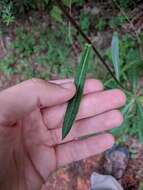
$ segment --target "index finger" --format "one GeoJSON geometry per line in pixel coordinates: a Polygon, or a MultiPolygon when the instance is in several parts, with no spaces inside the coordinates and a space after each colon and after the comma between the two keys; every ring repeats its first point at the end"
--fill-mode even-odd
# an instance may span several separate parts
{"type": "Polygon", "coordinates": [[[74,96],[76,89],[75,90],[75,85],[72,83],[67,83],[60,85],[50,83],[40,79],[32,79],[23,82],[19,84],[7,89],[0,92],[0,108],[2,108],[0,114],[0,124],[3,125],[14,125],[17,121],[31,112],[35,109],[38,108],[42,108],[51,106],[55,106],[55,105],[64,103],[66,102],[74,96]]]}
{"type": "MultiPolygon", "coordinates": [[[[105,88],[104,87],[101,81],[96,79],[90,78],[91,79],[86,79],[84,87],[84,91],[83,93],[84,95],[90,93],[97,91],[101,91],[105,88]]],[[[70,79],[55,80],[50,80],[51,83],[58,84],[63,84],[67,82],[73,82],[74,84],[74,79],[72,78],[70,79]]]]}

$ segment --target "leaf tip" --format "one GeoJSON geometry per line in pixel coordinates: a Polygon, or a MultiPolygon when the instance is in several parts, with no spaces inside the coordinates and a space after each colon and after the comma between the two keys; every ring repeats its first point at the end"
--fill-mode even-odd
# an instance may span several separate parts
{"type": "Polygon", "coordinates": [[[64,140],[64,139],[67,135],[68,134],[66,130],[65,131],[63,127],[62,134],[62,140],[64,140]]]}
{"type": "Polygon", "coordinates": [[[91,44],[87,43],[85,44],[85,48],[90,49],[91,48],[91,44]]]}

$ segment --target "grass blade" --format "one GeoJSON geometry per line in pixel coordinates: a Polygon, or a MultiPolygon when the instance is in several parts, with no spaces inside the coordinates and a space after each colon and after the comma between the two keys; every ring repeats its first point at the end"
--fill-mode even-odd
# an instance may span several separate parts
{"type": "Polygon", "coordinates": [[[111,50],[112,48],[112,61],[114,66],[116,78],[119,80],[120,78],[120,67],[119,52],[119,42],[118,33],[116,32],[114,32],[112,39],[111,50]]]}
{"type": "Polygon", "coordinates": [[[88,66],[89,57],[90,53],[91,45],[87,44],[86,43],[84,51],[81,58],[80,64],[78,65],[77,72],[75,77],[76,93],[74,97],[70,100],[65,114],[63,126],[62,131],[62,139],[64,139],[67,135],[72,127],[73,124],[78,111],[81,99],[83,92],[84,85],[86,77],[87,70],[88,66]]]}

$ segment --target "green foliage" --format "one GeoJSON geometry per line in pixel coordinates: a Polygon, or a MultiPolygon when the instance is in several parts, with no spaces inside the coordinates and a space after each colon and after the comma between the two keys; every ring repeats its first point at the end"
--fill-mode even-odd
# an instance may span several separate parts
{"type": "Polygon", "coordinates": [[[115,0],[113,1],[117,2],[120,6],[121,7],[126,10],[130,8],[133,8],[134,7],[136,3],[135,0],[115,0]]]}
{"type": "Polygon", "coordinates": [[[13,66],[14,62],[14,57],[9,55],[10,56],[7,56],[3,59],[0,60],[0,71],[7,75],[7,76],[11,76],[9,75],[13,74],[14,70],[13,66]]]}
{"type": "MultiPolygon", "coordinates": [[[[136,42],[130,35],[126,34],[126,36],[125,34],[120,42],[120,65],[121,63],[120,75],[121,81],[128,90],[129,91],[125,91],[127,96],[127,101],[126,105],[122,110],[125,120],[121,127],[117,129],[112,130],[113,133],[119,137],[123,138],[128,135],[136,136],[143,144],[143,125],[142,127],[143,119],[143,105],[141,99],[143,95],[143,91],[141,91],[141,87],[139,85],[139,80],[142,73],[143,66],[142,65],[142,60],[138,46],[136,42]]],[[[111,54],[111,50],[108,50],[106,54],[106,55],[110,62],[112,58],[111,54]]],[[[115,87],[113,83],[114,82],[109,81],[108,85],[110,88],[115,87]]]]}
{"type": "MultiPolygon", "coordinates": [[[[19,15],[26,13],[32,10],[45,10],[50,12],[53,19],[58,22],[63,22],[62,12],[61,11],[52,1],[48,0],[38,1],[40,0],[14,0],[16,1],[10,0],[2,0],[0,3],[0,17],[5,24],[8,25],[12,23],[15,19],[17,17],[19,17],[19,15]]],[[[85,0],[65,0],[63,1],[66,6],[74,5],[75,6],[83,5],[84,1],[85,0]]],[[[84,22],[86,22],[85,20],[84,22]]]]}
{"type": "Polygon", "coordinates": [[[39,0],[14,0],[16,1],[10,0],[3,0],[1,1],[0,2],[0,19],[2,19],[3,23],[5,23],[7,25],[12,24],[10,23],[14,22],[15,18],[20,16],[23,14],[29,12],[27,11],[42,9],[47,9],[49,4],[49,0],[44,0],[40,2],[39,0]]]}
{"type": "Polygon", "coordinates": [[[27,57],[31,55],[35,52],[36,52],[36,40],[33,33],[31,33],[28,31],[27,31],[23,28],[18,28],[16,32],[16,33],[18,37],[16,38],[14,43],[13,44],[12,48],[15,49],[15,53],[17,54],[21,54],[22,56],[23,57],[27,57]]]}
{"type": "Polygon", "coordinates": [[[96,28],[98,31],[103,31],[105,28],[107,24],[105,20],[102,18],[101,18],[97,21],[96,28]]]}
{"type": "Polygon", "coordinates": [[[114,29],[118,29],[117,28],[122,26],[122,24],[124,24],[127,20],[125,16],[121,15],[119,16],[111,17],[109,21],[109,24],[110,28],[114,29]]]}
{"type": "Polygon", "coordinates": [[[138,190],[143,190],[143,181],[141,181],[139,185],[139,186],[138,190]]]}
{"type": "Polygon", "coordinates": [[[143,124],[142,126],[143,122],[143,108],[140,101],[137,99],[136,102],[137,116],[137,118],[135,119],[137,119],[135,123],[136,123],[136,127],[135,125],[136,129],[135,127],[136,131],[137,134],[134,135],[137,135],[141,143],[143,143],[143,124]]]}
{"type": "Polygon", "coordinates": [[[89,16],[88,14],[82,13],[80,15],[80,21],[79,22],[81,27],[83,31],[87,33],[89,30],[90,23],[89,16]]]}
{"type": "MultiPolygon", "coordinates": [[[[12,23],[17,15],[19,18],[19,15],[26,13],[32,10],[45,10],[49,12],[51,12],[52,16],[56,21],[60,21],[61,22],[63,18],[60,9],[56,6],[54,5],[53,1],[49,0],[45,0],[41,1],[37,0],[14,0],[2,0],[0,3],[0,18],[2,18],[3,22],[7,24],[8,25],[12,23]]],[[[125,16],[116,16],[111,19],[109,24],[111,28],[113,28],[117,26],[121,26],[125,21],[126,19],[123,17],[125,16]]],[[[116,0],[113,1],[118,4],[121,8],[125,9],[125,10],[130,8],[131,7],[135,6],[136,3],[132,0],[125,0],[127,1],[121,0],[114,1],[116,0]]],[[[63,3],[67,6],[82,6],[85,2],[85,0],[63,0],[63,3]]],[[[99,19],[99,21],[97,25],[97,27],[99,30],[103,30],[106,25],[105,21],[101,19],[99,19]]],[[[87,29],[86,24],[89,25],[88,22],[87,17],[84,16],[84,15],[80,16],[84,19],[83,21],[81,20],[83,28],[86,29],[87,29]]]]}
{"type": "MultiPolygon", "coordinates": [[[[122,40],[120,40],[120,45],[119,43],[120,49],[120,62],[121,70],[120,74],[122,78],[122,79],[125,83],[125,85],[129,85],[129,89],[130,87],[133,91],[133,85],[135,81],[135,73],[135,72],[137,68],[138,75],[136,75],[137,76],[139,76],[139,74],[141,71],[142,65],[142,61],[136,40],[135,40],[128,34],[127,34],[122,37],[122,40]],[[128,83],[129,82],[131,83],[128,84],[128,83]]],[[[106,53],[106,55],[110,62],[112,61],[112,58],[111,49],[108,49],[106,53]]]]}
{"type": "Polygon", "coordinates": [[[41,26],[36,23],[29,27],[26,25],[22,27],[18,27],[15,32],[16,37],[12,44],[11,43],[10,52],[5,58],[0,60],[0,72],[2,72],[9,76],[9,75],[13,74],[20,75],[21,80],[27,79],[33,77],[40,77],[46,79],[51,77],[60,75],[62,77],[67,77],[72,76],[73,72],[73,67],[68,63],[75,59],[69,60],[70,50],[68,43],[65,39],[59,37],[62,35],[65,36],[66,32],[61,25],[59,26],[57,31],[53,34],[53,30],[45,28],[41,30],[41,26]]]}
{"type": "Polygon", "coordinates": [[[67,6],[71,5],[69,4],[74,5],[72,4],[80,5],[84,5],[82,4],[86,1],[84,0],[63,0],[64,4],[67,6]]]}
{"type": "Polygon", "coordinates": [[[5,3],[8,1],[3,1],[1,2],[0,3],[0,16],[5,24],[8,25],[12,23],[13,22],[14,22],[15,17],[13,15],[13,6],[12,2],[8,3],[5,3]]]}
{"type": "Polygon", "coordinates": [[[60,9],[56,6],[54,6],[51,12],[51,15],[54,20],[58,22],[62,22],[61,23],[63,22],[62,16],[62,13],[60,9]]]}

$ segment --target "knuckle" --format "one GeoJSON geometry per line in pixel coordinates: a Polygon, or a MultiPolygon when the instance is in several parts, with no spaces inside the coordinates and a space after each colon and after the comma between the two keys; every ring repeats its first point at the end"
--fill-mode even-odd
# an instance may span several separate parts
{"type": "Polygon", "coordinates": [[[96,82],[100,88],[101,89],[105,88],[104,87],[103,83],[99,80],[96,79],[96,82]]]}
{"type": "Polygon", "coordinates": [[[33,78],[29,80],[31,81],[30,82],[35,84],[36,82],[36,84],[39,83],[43,83],[44,81],[44,80],[37,78],[33,78]]]}

